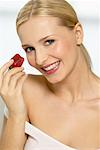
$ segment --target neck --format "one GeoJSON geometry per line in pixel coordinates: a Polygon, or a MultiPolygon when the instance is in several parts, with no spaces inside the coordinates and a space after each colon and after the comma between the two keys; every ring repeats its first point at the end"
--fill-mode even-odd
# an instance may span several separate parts
{"type": "Polygon", "coordinates": [[[70,102],[72,102],[85,99],[85,100],[87,99],[91,99],[92,96],[93,98],[94,88],[96,86],[94,86],[96,83],[96,79],[90,69],[89,69],[84,57],[82,53],[83,52],[80,52],[79,57],[79,59],[78,59],[76,64],[71,73],[62,81],[58,83],[54,84],[48,83],[49,87],[54,94],[60,98],[65,100],[65,99],[70,102]]]}

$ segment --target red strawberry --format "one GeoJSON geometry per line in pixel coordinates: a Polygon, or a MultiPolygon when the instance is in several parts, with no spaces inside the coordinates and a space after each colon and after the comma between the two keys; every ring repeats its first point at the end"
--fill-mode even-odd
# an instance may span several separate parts
{"type": "Polygon", "coordinates": [[[18,54],[17,54],[15,55],[10,59],[13,59],[14,61],[14,63],[8,68],[11,69],[15,67],[21,67],[22,63],[23,65],[24,60],[25,59],[18,54]]]}

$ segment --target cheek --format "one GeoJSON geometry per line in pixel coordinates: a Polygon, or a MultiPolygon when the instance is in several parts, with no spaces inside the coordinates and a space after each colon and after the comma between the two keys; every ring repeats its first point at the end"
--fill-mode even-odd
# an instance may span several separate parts
{"type": "Polygon", "coordinates": [[[61,58],[69,56],[74,50],[75,48],[75,44],[70,41],[66,41],[68,40],[60,42],[59,42],[55,49],[56,49],[55,54],[60,58],[61,56],[61,58]]]}
{"type": "Polygon", "coordinates": [[[76,62],[78,58],[77,55],[78,57],[77,52],[77,48],[76,44],[74,40],[73,41],[71,40],[64,40],[64,41],[59,43],[56,48],[56,51],[55,56],[56,56],[60,59],[62,60],[63,64],[65,64],[66,68],[68,69],[69,67],[69,69],[73,68],[73,67],[76,62]]]}
{"type": "Polygon", "coordinates": [[[73,40],[74,41],[70,40],[72,41],[68,41],[68,44],[66,41],[63,45],[63,54],[62,55],[63,63],[67,65],[65,65],[67,69],[68,71],[69,69],[69,73],[75,65],[78,59],[78,54],[76,42],[73,40]]]}
{"type": "Polygon", "coordinates": [[[36,65],[35,61],[35,57],[33,56],[27,56],[28,63],[33,67],[37,66],[36,65]]]}
{"type": "Polygon", "coordinates": [[[67,60],[67,62],[69,65],[74,63],[75,61],[76,63],[77,55],[77,47],[75,42],[73,41],[74,42],[70,41],[67,43],[67,42],[63,44],[63,49],[64,49],[63,53],[63,57],[66,62],[67,60]]]}

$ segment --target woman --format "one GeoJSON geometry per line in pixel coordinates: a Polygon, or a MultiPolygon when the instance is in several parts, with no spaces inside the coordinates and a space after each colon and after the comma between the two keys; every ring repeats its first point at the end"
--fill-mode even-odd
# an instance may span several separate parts
{"type": "Polygon", "coordinates": [[[11,60],[5,64],[0,70],[0,92],[3,99],[7,106],[9,113],[8,119],[6,119],[0,145],[2,150],[23,150],[21,149],[30,150],[34,150],[35,148],[39,150],[73,150],[77,149],[82,150],[96,150],[100,148],[100,144],[99,140],[100,134],[100,118],[99,114],[100,112],[99,108],[100,98],[100,79],[92,72],[91,67],[91,60],[86,49],[85,48],[82,43],[83,41],[83,32],[82,27],[78,20],[77,16],[71,5],[67,2],[63,0],[31,0],[23,7],[19,13],[16,21],[17,31],[19,37],[21,41],[22,46],[26,53],[27,59],[30,65],[38,70],[43,74],[39,75],[27,75],[23,72],[23,68],[19,67],[8,70],[8,69],[12,64],[14,60],[11,60]]]}

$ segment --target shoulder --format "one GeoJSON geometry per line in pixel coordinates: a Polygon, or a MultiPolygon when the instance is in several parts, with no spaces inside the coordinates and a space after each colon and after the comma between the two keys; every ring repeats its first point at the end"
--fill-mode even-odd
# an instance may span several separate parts
{"type": "Polygon", "coordinates": [[[44,100],[48,92],[46,91],[49,91],[46,84],[45,78],[41,75],[33,75],[29,74],[27,77],[27,78],[24,83],[23,88],[23,92],[22,90],[24,100],[27,108],[27,112],[29,117],[29,120],[32,120],[33,116],[34,113],[35,115],[35,111],[38,105],[38,109],[40,109],[40,108],[43,103],[43,98],[44,100]]]}
{"type": "Polygon", "coordinates": [[[47,88],[46,82],[45,78],[41,75],[36,75],[28,74],[27,78],[24,83],[23,88],[23,93],[32,92],[34,92],[35,95],[35,92],[39,92],[36,90],[41,90],[42,91],[46,88],[47,88]]]}
{"type": "Polygon", "coordinates": [[[41,75],[35,75],[29,74],[27,77],[27,78],[24,83],[23,88],[23,95],[26,101],[32,99],[39,98],[41,95],[41,98],[44,94],[45,96],[45,94],[48,89],[48,87],[47,87],[45,78],[41,75]]]}

